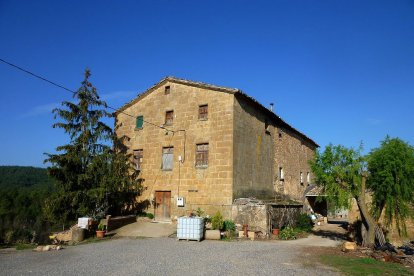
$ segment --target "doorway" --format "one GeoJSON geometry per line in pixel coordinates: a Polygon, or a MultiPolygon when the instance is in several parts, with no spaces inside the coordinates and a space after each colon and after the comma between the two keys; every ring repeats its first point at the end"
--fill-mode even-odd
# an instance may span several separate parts
{"type": "Polygon", "coordinates": [[[155,219],[159,221],[171,220],[171,216],[170,212],[171,206],[171,191],[156,191],[155,194],[155,219]]]}

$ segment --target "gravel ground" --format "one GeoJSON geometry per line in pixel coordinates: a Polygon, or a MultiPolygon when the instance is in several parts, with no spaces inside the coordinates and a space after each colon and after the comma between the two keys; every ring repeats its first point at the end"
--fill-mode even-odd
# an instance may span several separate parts
{"type": "Polygon", "coordinates": [[[326,267],[306,262],[306,254],[301,252],[301,246],[293,245],[288,243],[272,241],[241,241],[235,242],[213,241],[177,241],[173,238],[135,239],[124,238],[76,246],[67,247],[60,251],[39,252],[25,251],[5,251],[0,254],[0,275],[7,275],[144,275],[239,275],[244,274],[253,275],[338,275],[334,271],[326,267]]]}

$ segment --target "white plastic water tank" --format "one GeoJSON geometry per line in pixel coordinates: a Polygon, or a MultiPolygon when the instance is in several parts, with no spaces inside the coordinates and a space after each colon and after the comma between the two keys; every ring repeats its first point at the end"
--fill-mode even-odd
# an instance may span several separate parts
{"type": "Polygon", "coordinates": [[[196,240],[201,241],[202,238],[203,240],[204,232],[204,219],[200,217],[180,217],[178,218],[177,229],[177,239],[179,240],[183,239],[188,240],[196,240]]]}

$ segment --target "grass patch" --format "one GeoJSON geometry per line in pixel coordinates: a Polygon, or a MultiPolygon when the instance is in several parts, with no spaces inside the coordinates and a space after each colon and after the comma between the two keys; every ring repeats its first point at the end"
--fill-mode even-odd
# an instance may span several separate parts
{"type": "Polygon", "coordinates": [[[381,262],[371,258],[356,258],[339,256],[331,255],[323,255],[319,257],[323,264],[334,267],[338,269],[347,275],[413,275],[412,271],[405,268],[398,264],[381,262]]]}

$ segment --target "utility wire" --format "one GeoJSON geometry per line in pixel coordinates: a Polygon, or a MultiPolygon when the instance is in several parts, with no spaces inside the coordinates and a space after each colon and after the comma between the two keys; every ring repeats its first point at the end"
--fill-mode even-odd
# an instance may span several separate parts
{"type": "MultiPolygon", "coordinates": [[[[54,82],[46,78],[34,73],[14,64],[7,61],[1,58],[0,57],[0,61],[8,65],[17,69],[33,76],[48,83],[67,91],[75,95],[77,93],[76,92],[72,90],[54,82]]],[[[162,126],[160,126],[154,123],[144,120],[142,120],[146,123],[173,133],[178,132],[178,131],[171,130],[162,126]]],[[[127,113],[123,111],[118,112],[128,116],[136,119],[137,117],[127,113]]],[[[117,111],[118,109],[105,104],[105,107],[114,111],[117,111]]]]}

